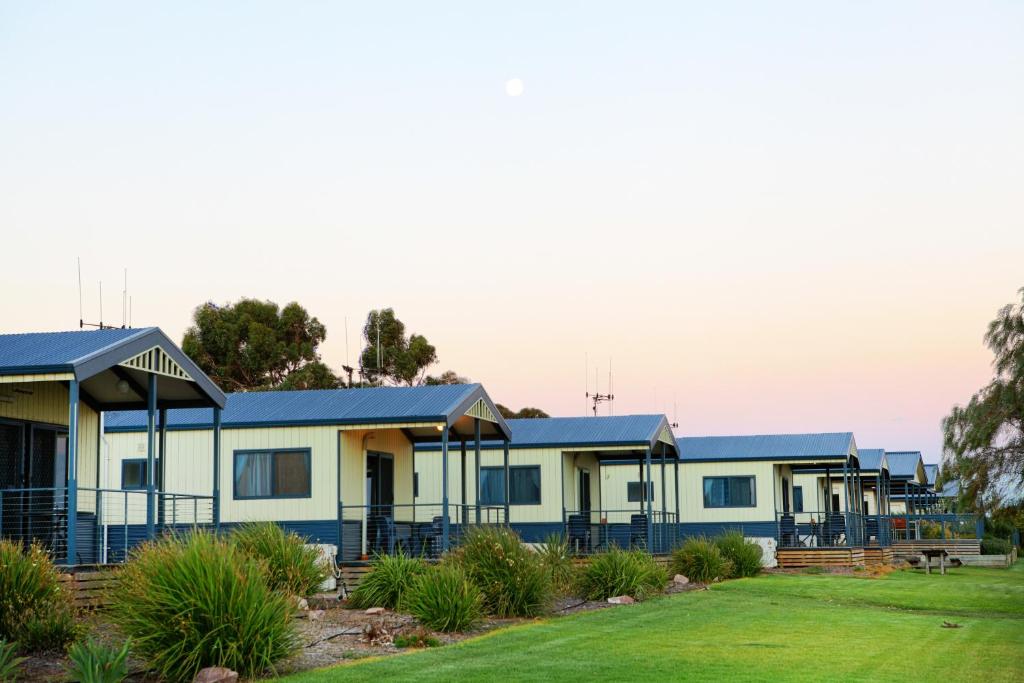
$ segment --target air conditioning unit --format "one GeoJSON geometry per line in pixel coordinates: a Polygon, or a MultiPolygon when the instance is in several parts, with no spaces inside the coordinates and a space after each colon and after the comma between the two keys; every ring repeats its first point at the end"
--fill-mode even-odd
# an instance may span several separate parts
{"type": "Polygon", "coordinates": [[[320,592],[332,592],[337,590],[337,578],[335,573],[335,569],[337,552],[337,546],[332,544],[307,544],[307,547],[315,548],[322,564],[326,566],[328,574],[327,578],[320,586],[320,592]]]}

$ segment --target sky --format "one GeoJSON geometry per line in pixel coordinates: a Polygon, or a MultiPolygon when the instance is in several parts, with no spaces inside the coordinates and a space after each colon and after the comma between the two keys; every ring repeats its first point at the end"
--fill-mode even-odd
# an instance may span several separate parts
{"type": "Polygon", "coordinates": [[[440,365],[483,383],[494,399],[515,408],[532,404],[559,416],[584,414],[587,390],[606,392],[609,362],[614,377],[615,413],[664,412],[688,435],[853,430],[860,447],[921,450],[928,462],[941,457],[941,417],[991,378],[990,354],[981,340],[987,323],[1024,285],[1024,2],[530,3],[180,2],[0,3],[0,332],[73,329],[79,318],[77,258],[81,258],[86,319],[97,321],[102,280],[104,322],[121,323],[122,274],[127,267],[134,326],[157,325],[179,340],[197,304],[251,297],[303,304],[328,327],[322,358],[335,369],[357,357],[366,311],[386,305],[438,347],[440,365]]]}

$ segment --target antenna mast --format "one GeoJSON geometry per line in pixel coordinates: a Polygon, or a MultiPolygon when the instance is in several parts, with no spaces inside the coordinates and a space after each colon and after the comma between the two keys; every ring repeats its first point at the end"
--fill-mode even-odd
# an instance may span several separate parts
{"type": "Polygon", "coordinates": [[[348,374],[348,387],[352,389],[352,380],[354,368],[350,364],[349,345],[349,341],[347,323],[347,315],[344,318],[345,341],[346,355],[345,364],[341,367],[348,374]]]}
{"type": "Polygon", "coordinates": [[[598,413],[598,405],[605,402],[609,403],[609,414],[610,416],[614,398],[611,386],[612,377],[609,361],[609,388],[607,394],[601,394],[599,390],[598,373],[598,369],[595,367],[595,392],[592,394],[587,392],[586,397],[592,404],[592,411],[595,418],[598,413]]]}

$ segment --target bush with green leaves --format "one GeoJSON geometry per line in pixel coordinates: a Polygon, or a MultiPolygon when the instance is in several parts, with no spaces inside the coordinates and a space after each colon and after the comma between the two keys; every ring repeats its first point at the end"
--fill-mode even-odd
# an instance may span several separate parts
{"type": "Polygon", "coordinates": [[[5,639],[0,639],[0,681],[14,681],[18,674],[21,663],[25,661],[25,657],[16,657],[17,644],[12,642],[8,643],[5,639]]]}
{"type": "Polygon", "coordinates": [[[348,599],[348,606],[358,609],[378,607],[400,610],[405,608],[405,598],[418,577],[427,571],[427,565],[422,559],[410,557],[401,553],[394,555],[376,555],[371,563],[371,571],[365,575],[348,599]]]}
{"type": "Polygon", "coordinates": [[[472,527],[465,533],[461,546],[449,556],[448,561],[459,565],[470,579],[482,592],[486,613],[500,617],[529,617],[538,615],[546,609],[552,597],[551,581],[539,555],[525,547],[516,533],[507,527],[495,526],[472,527]]]}
{"type": "Polygon", "coordinates": [[[225,666],[248,678],[273,669],[274,665],[294,652],[299,644],[292,621],[296,607],[293,598],[282,592],[271,589],[267,582],[264,564],[242,552],[235,544],[204,531],[194,531],[183,535],[168,537],[140,546],[120,572],[117,586],[111,593],[110,617],[131,640],[134,651],[147,661],[157,675],[172,681],[190,681],[201,668],[213,666],[225,666]]]}
{"type": "Polygon", "coordinates": [[[90,638],[84,641],[79,640],[68,649],[69,664],[66,669],[70,680],[77,683],[121,683],[128,675],[127,660],[130,648],[130,639],[124,643],[120,649],[111,647],[90,638]]]}
{"type": "Polygon", "coordinates": [[[664,568],[657,563],[651,555],[642,550],[622,550],[616,546],[607,551],[593,556],[580,570],[577,579],[577,586],[580,596],[588,600],[604,600],[610,597],[628,595],[638,600],[642,600],[663,590],[668,581],[668,576],[664,568]]]}
{"type": "Polygon", "coordinates": [[[706,584],[732,577],[734,570],[731,561],[724,556],[716,543],[704,536],[690,537],[679,547],[672,551],[669,565],[670,571],[674,574],[682,574],[694,582],[706,584]]]}
{"type": "Polygon", "coordinates": [[[77,622],[72,595],[62,585],[58,571],[47,552],[36,543],[25,549],[18,543],[0,539],[0,640],[17,642],[19,650],[25,652],[61,651],[78,637],[81,629],[77,622]]]}
{"type": "Polygon", "coordinates": [[[1007,555],[1011,553],[1013,547],[1010,540],[999,538],[983,538],[981,542],[981,553],[984,555],[1007,555]]]}
{"type": "Polygon", "coordinates": [[[556,533],[548,536],[539,547],[538,552],[542,565],[547,573],[553,589],[558,592],[564,594],[570,593],[574,587],[575,569],[571,547],[566,536],[556,533]]]}
{"type": "Polygon", "coordinates": [[[760,545],[746,540],[742,532],[735,530],[726,532],[714,539],[714,543],[719,549],[723,557],[732,563],[732,572],[728,578],[738,578],[755,576],[761,572],[763,551],[760,545]]]}
{"type": "Polygon", "coordinates": [[[407,606],[410,612],[422,625],[435,630],[447,632],[462,631],[469,629],[482,619],[484,612],[484,595],[461,567],[450,563],[444,563],[431,568],[426,572],[418,576],[407,598],[407,606]]]}
{"type": "Polygon", "coordinates": [[[241,551],[265,564],[268,583],[272,589],[303,597],[312,595],[319,591],[319,587],[327,577],[328,568],[315,548],[306,544],[305,539],[293,532],[287,532],[274,522],[245,523],[232,532],[231,539],[241,551]]]}

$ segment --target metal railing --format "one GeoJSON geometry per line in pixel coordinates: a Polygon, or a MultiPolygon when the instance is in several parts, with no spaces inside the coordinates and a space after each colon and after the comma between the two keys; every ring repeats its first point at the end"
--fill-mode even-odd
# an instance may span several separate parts
{"type": "Polygon", "coordinates": [[[864,541],[866,546],[871,546],[888,547],[892,541],[892,528],[890,516],[885,515],[864,515],[864,541]]]}
{"type": "MultiPolygon", "coordinates": [[[[74,555],[69,564],[102,564],[123,562],[132,548],[148,539],[147,490],[78,488],[74,505],[75,532],[74,555]]],[[[37,543],[43,546],[58,563],[68,562],[70,512],[68,489],[63,487],[43,488],[0,489],[0,536],[27,545],[37,543]]],[[[209,496],[163,492],[154,492],[153,535],[210,525],[213,521],[213,497],[209,496]]]]}
{"type": "MultiPolygon", "coordinates": [[[[444,541],[444,505],[439,503],[418,503],[412,504],[369,505],[342,505],[340,509],[342,523],[339,556],[342,561],[358,561],[379,554],[395,554],[399,552],[416,557],[437,558],[442,554],[444,541]]],[[[476,525],[504,525],[505,521],[504,506],[449,504],[448,547],[456,547],[466,530],[476,525]]]]}
{"type": "Polygon", "coordinates": [[[889,515],[893,541],[919,540],[950,540],[964,538],[979,538],[979,519],[978,515],[935,512],[928,513],[897,513],[889,515]]]}
{"type": "Polygon", "coordinates": [[[649,525],[647,513],[634,508],[627,510],[599,510],[581,511],[563,510],[563,531],[573,553],[577,555],[588,555],[601,552],[614,547],[625,549],[640,548],[655,554],[669,553],[679,540],[680,529],[677,514],[653,510],[649,525]]]}
{"type": "Polygon", "coordinates": [[[813,511],[801,512],[776,512],[776,520],[779,548],[832,548],[863,547],[866,539],[865,526],[865,516],[857,512],[813,511]]]}

